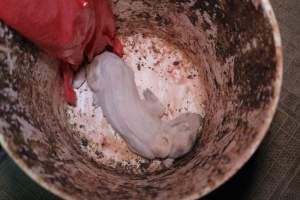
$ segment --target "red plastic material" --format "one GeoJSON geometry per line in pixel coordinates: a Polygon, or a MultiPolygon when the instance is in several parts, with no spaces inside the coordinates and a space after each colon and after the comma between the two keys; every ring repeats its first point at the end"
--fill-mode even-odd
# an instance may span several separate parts
{"type": "Polygon", "coordinates": [[[48,53],[56,57],[62,61],[62,69],[64,80],[64,87],[65,97],[68,103],[72,105],[76,105],[76,97],[72,87],[73,74],[81,63],[86,59],[90,61],[97,55],[101,53],[107,46],[111,46],[113,51],[120,56],[124,55],[122,45],[119,40],[115,37],[115,23],[109,0],[20,0],[0,0],[0,19],[23,35],[34,43],[39,47],[48,53]]]}

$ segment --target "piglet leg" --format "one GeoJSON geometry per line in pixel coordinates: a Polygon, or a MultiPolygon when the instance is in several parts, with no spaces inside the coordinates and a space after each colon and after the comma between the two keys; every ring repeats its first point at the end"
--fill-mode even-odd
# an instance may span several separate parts
{"type": "Polygon", "coordinates": [[[145,99],[143,102],[144,105],[149,112],[150,113],[154,116],[159,118],[163,115],[164,111],[164,108],[162,104],[152,91],[150,89],[146,89],[143,93],[143,95],[145,99]]]}
{"type": "Polygon", "coordinates": [[[174,159],[170,158],[166,158],[168,159],[163,160],[163,163],[166,168],[169,168],[173,165],[174,159]]]}

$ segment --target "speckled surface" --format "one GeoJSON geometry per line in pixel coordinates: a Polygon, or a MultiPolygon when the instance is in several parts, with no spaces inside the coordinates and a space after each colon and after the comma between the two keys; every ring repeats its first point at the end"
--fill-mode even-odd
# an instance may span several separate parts
{"type": "Polygon", "coordinates": [[[120,166],[114,169],[109,165],[95,162],[81,150],[82,139],[79,133],[72,131],[66,115],[66,107],[61,103],[60,76],[57,69],[56,61],[40,53],[17,36],[11,38],[6,30],[0,41],[6,49],[2,49],[2,66],[0,84],[2,90],[0,98],[1,104],[1,134],[6,143],[5,148],[10,149],[10,154],[14,156],[27,172],[45,186],[51,185],[53,191],[67,198],[74,197],[80,199],[119,199],[132,198],[163,199],[167,198],[178,199],[186,198],[194,199],[210,191],[232,175],[251,155],[262,138],[272,115],[278,92],[276,80],[280,80],[280,63],[282,58],[279,54],[280,48],[275,46],[270,25],[260,6],[256,7],[250,2],[242,2],[187,1],[183,2],[171,1],[158,4],[154,1],[116,1],[115,12],[117,16],[120,35],[127,37],[142,31],[145,35],[155,35],[184,52],[199,71],[209,101],[204,102],[206,115],[202,135],[192,152],[176,162],[172,168],[153,173],[143,173],[138,175],[120,166]],[[14,67],[10,64],[15,62],[18,67],[14,67]]]}

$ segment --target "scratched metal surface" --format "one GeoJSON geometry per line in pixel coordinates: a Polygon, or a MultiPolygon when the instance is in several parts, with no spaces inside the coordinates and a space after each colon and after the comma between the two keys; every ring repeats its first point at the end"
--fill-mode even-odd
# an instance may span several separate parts
{"type": "MultiPolygon", "coordinates": [[[[274,9],[281,28],[285,57],[283,90],[278,110],[270,130],[259,149],[249,162],[245,165],[241,171],[237,174],[227,183],[211,194],[204,198],[205,200],[218,199],[227,196],[232,199],[253,199],[257,200],[278,199],[288,199],[286,200],[300,199],[299,191],[300,185],[300,65],[300,49],[299,45],[300,41],[300,3],[296,0],[290,0],[284,1],[276,0],[272,0],[274,9]]],[[[58,198],[44,190],[24,174],[8,157],[0,147],[0,200],[18,200],[29,199],[33,200],[48,199],[53,200],[58,198]]]]}

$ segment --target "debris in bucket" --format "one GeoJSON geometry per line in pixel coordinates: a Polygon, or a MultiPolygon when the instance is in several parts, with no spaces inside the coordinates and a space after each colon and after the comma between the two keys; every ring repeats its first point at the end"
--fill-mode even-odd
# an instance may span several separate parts
{"type": "MultiPolygon", "coordinates": [[[[126,65],[124,61],[117,56],[109,52],[105,52],[96,57],[87,69],[86,77],[88,85],[94,94],[94,100],[93,104],[102,108],[103,113],[107,120],[112,126],[126,142],[131,150],[141,156],[148,159],[164,159],[164,164],[168,167],[172,164],[173,160],[189,152],[195,142],[199,130],[202,124],[202,117],[198,114],[188,112],[180,115],[173,120],[167,121],[161,119],[164,112],[164,108],[156,96],[147,88],[143,93],[144,99],[140,99],[134,77],[134,73],[130,67],[126,65]]],[[[74,83],[74,87],[79,88],[85,80],[85,68],[77,74],[74,83]]]]}

